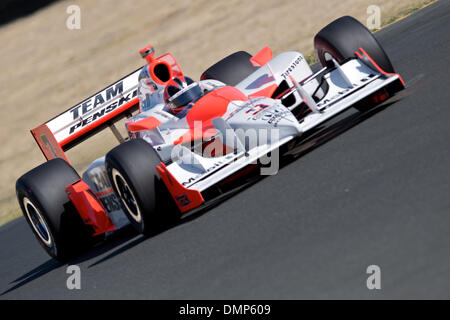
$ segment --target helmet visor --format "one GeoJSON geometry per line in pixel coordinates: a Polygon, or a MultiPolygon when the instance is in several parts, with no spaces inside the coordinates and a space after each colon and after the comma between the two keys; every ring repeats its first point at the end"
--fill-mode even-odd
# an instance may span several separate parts
{"type": "Polygon", "coordinates": [[[184,90],[183,90],[176,94],[172,96],[169,100],[173,105],[173,106],[177,108],[182,107],[196,100],[202,96],[202,91],[198,84],[199,83],[193,83],[184,90]]]}

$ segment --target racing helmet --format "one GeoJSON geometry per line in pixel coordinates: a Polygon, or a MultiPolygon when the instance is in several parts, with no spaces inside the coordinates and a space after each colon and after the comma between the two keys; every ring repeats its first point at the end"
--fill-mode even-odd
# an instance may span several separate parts
{"type": "Polygon", "coordinates": [[[182,76],[177,76],[170,80],[166,86],[164,93],[164,100],[167,107],[175,114],[181,112],[190,103],[195,101],[199,99],[202,95],[202,91],[198,83],[194,82],[191,78],[182,76]]]}

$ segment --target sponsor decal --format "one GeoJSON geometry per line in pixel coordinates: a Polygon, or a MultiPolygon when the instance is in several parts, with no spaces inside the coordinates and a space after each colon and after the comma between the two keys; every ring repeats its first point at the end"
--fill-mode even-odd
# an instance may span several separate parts
{"type": "Polygon", "coordinates": [[[235,155],[233,154],[227,154],[224,159],[216,162],[209,168],[204,172],[190,178],[187,181],[183,182],[182,183],[183,186],[189,185],[190,184],[197,180],[206,174],[218,168],[224,164],[226,162],[231,159],[235,157],[235,155]]]}
{"type": "Polygon", "coordinates": [[[187,205],[191,204],[191,202],[188,198],[186,194],[182,194],[182,195],[176,197],[177,202],[179,203],[181,207],[189,206],[187,205]]]}
{"type": "Polygon", "coordinates": [[[248,102],[238,107],[228,115],[225,119],[225,121],[227,121],[237,114],[244,110],[248,110],[244,113],[247,113],[252,110],[256,102],[256,106],[259,101],[267,101],[267,98],[265,97],[257,97],[259,98],[254,98],[252,99],[248,102]]]}
{"type": "Polygon", "coordinates": [[[264,121],[267,121],[268,124],[277,127],[278,123],[284,118],[288,115],[291,114],[290,111],[281,109],[275,109],[271,112],[264,113],[261,119],[264,121]]]}
{"type": "Polygon", "coordinates": [[[112,192],[108,194],[103,196],[99,196],[99,198],[103,205],[107,211],[108,212],[112,212],[116,211],[121,210],[120,200],[116,195],[114,192],[112,192]]]}
{"type": "Polygon", "coordinates": [[[123,81],[121,81],[94,96],[79,105],[70,110],[73,116],[73,120],[75,120],[81,116],[97,108],[97,106],[101,105],[113,99],[118,95],[123,93],[123,81]],[[80,113],[81,110],[81,115],[80,113]]]}
{"type": "Polygon", "coordinates": [[[249,109],[245,112],[247,114],[253,111],[254,112],[250,115],[254,116],[263,110],[271,106],[264,104],[259,104],[254,107],[249,109]]]}
{"type": "Polygon", "coordinates": [[[258,112],[247,119],[248,120],[254,120],[252,121],[260,120],[266,122],[274,127],[277,127],[278,123],[284,118],[285,118],[291,114],[291,112],[285,108],[275,107],[268,109],[267,108],[267,107],[271,107],[266,105],[263,109],[259,110],[264,112],[258,112]]]}
{"type": "Polygon", "coordinates": [[[197,180],[202,176],[207,173],[210,172],[215,169],[222,165],[223,161],[219,161],[215,163],[209,168],[205,170],[207,171],[203,173],[202,173],[190,178],[186,181],[181,184],[184,186],[185,186],[197,180]]]}
{"type": "Polygon", "coordinates": [[[280,75],[285,79],[287,79],[289,76],[295,69],[300,63],[300,62],[304,60],[302,56],[301,55],[286,69],[287,70],[280,75]]]}
{"type": "Polygon", "coordinates": [[[111,189],[111,185],[108,177],[105,170],[100,169],[100,167],[95,167],[89,171],[88,174],[89,179],[92,181],[95,186],[95,189],[96,193],[99,193],[107,191],[107,190],[111,189]]]}
{"type": "Polygon", "coordinates": [[[100,167],[95,167],[88,172],[88,176],[94,185],[94,190],[97,196],[100,200],[107,211],[110,212],[121,210],[120,199],[116,195],[113,190],[108,177],[105,171],[100,169],[100,167]]]}
{"type": "MultiPolygon", "coordinates": [[[[105,102],[105,101],[101,93],[92,98],[75,108],[69,111],[73,114],[75,120],[79,118],[81,120],[71,127],[70,126],[69,134],[71,134],[78,130],[110,113],[112,111],[130,101],[137,96],[137,89],[125,95],[121,95],[119,100],[112,103],[98,110],[89,116],[84,119],[79,117],[79,111],[81,111],[82,115],[95,109],[97,105],[101,104],[100,100],[101,101],[105,102]],[[93,104],[91,104],[93,100],[93,104]]],[[[119,94],[123,89],[122,85],[118,86],[116,85],[115,89],[113,90],[110,88],[106,90],[106,101],[110,100],[119,94]],[[110,91],[107,90],[111,89],[110,91]]]]}
{"type": "Polygon", "coordinates": [[[45,146],[49,149],[52,155],[56,158],[58,157],[58,155],[52,144],[50,142],[48,138],[45,134],[41,134],[40,137],[45,146]]]}

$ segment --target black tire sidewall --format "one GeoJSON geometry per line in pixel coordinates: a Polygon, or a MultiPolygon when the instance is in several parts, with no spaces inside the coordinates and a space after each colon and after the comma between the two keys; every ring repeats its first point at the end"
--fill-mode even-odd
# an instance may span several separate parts
{"type": "Polygon", "coordinates": [[[384,71],[390,73],[395,73],[394,69],[390,60],[386,53],[378,41],[368,29],[358,21],[352,17],[348,16],[344,16],[334,21],[322,29],[314,38],[314,44],[317,54],[322,66],[326,66],[325,53],[328,52],[340,63],[347,59],[355,57],[354,52],[358,50],[361,46],[384,71]]]}
{"type": "Polygon", "coordinates": [[[130,216],[128,212],[123,203],[122,198],[120,201],[122,209],[127,216],[130,222],[136,230],[140,233],[147,233],[148,216],[150,212],[154,212],[154,205],[152,200],[151,191],[149,191],[150,196],[149,194],[146,198],[144,191],[140,187],[136,185],[137,180],[140,180],[138,175],[137,178],[129,169],[122,166],[120,161],[118,161],[114,158],[108,158],[107,172],[110,180],[114,190],[120,199],[120,194],[115,185],[112,174],[112,170],[113,168],[119,171],[119,172],[123,177],[133,193],[135,197],[140,210],[141,217],[141,221],[137,222],[134,218],[130,216]],[[146,201],[142,199],[148,199],[146,201]]]}
{"type": "Polygon", "coordinates": [[[166,189],[162,181],[160,181],[156,166],[160,164],[160,159],[155,150],[146,142],[142,139],[135,139],[126,142],[111,150],[106,156],[105,163],[109,179],[114,190],[120,199],[120,194],[116,187],[112,172],[115,168],[125,180],[128,186],[131,190],[139,207],[141,218],[140,222],[136,221],[128,212],[121,198],[120,202],[123,210],[132,224],[138,232],[147,235],[151,235],[156,233],[161,230],[169,220],[171,213],[176,214],[173,210],[168,210],[170,206],[163,200],[165,199],[164,192],[166,189]]]}
{"type": "Polygon", "coordinates": [[[64,160],[58,158],[49,161],[37,167],[25,174],[16,181],[16,195],[25,218],[41,246],[45,249],[50,256],[59,260],[65,260],[73,256],[78,253],[87,246],[89,242],[90,234],[68,196],[65,188],[69,185],[81,179],[74,169],[64,160]],[[23,202],[24,197],[27,197],[39,211],[49,229],[52,240],[53,246],[49,247],[40,239],[26,213],[23,202]]]}
{"type": "Polygon", "coordinates": [[[224,58],[207,69],[201,76],[201,80],[211,79],[221,81],[227,85],[234,86],[244,79],[253,72],[257,70],[257,67],[253,66],[250,61],[251,56],[248,52],[242,51],[238,51],[224,58]]]}

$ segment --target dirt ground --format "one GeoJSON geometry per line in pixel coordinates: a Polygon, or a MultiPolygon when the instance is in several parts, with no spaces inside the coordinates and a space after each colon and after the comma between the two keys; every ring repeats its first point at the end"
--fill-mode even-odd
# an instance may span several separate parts
{"type": "MultiPolygon", "coordinates": [[[[15,198],[15,181],[22,174],[43,162],[44,158],[28,131],[145,63],[138,55],[138,50],[151,43],[155,48],[157,55],[171,52],[177,59],[185,74],[198,79],[202,71],[218,60],[235,51],[243,49],[253,54],[266,45],[270,46],[275,54],[287,50],[301,51],[305,54],[313,52],[313,36],[326,24],[343,15],[352,15],[365,24],[368,17],[367,9],[370,4],[381,7],[381,21],[385,23],[395,16],[421,6],[426,0],[197,0],[193,1],[177,0],[154,1],[150,0],[121,1],[117,0],[80,0],[58,2],[27,17],[19,19],[0,28],[1,57],[0,62],[0,138],[2,142],[0,157],[0,225],[21,214],[15,198]],[[66,26],[67,15],[66,8],[74,3],[81,8],[81,30],[69,30],[66,26]]],[[[116,144],[110,133],[106,132],[88,141],[84,147],[69,151],[68,156],[77,169],[81,169],[116,144]]]]}

